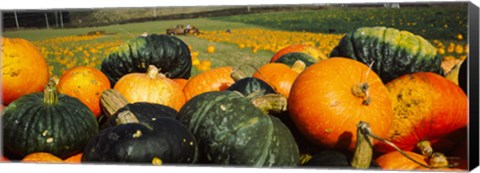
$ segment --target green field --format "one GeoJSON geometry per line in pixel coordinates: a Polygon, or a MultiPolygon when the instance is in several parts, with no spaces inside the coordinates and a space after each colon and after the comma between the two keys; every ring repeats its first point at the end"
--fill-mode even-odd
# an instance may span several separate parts
{"type": "MultiPolygon", "coordinates": [[[[111,50],[126,40],[144,32],[151,33],[163,34],[167,28],[171,28],[178,24],[198,26],[202,32],[213,31],[223,31],[227,29],[257,28],[267,30],[302,31],[317,33],[345,33],[362,26],[376,26],[380,25],[404,29],[427,38],[431,41],[440,40],[445,46],[449,43],[465,44],[465,40],[457,40],[456,37],[461,34],[466,38],[467,28],[466,23],[467,17],[466,8],[455,7],[407,8],[394,9],[376,8],[332,8],[322,10],[309,10],[290,12],[277,12],[234,16],[210,18],[203,18],[135,23],[97,27],[62,29],[41,29],[3,32],[3,36],[23,38],[31,41],[38,46],[44,54],[52,69],[52,73],[59,76],[66,70],[74,66],[85,65],[99,68],[101,60],[106,57],[111,50]],[[92,31],[106,31],[105,35],[90,37],[80,37],[92,31]]],[[[192,35],[177,36],[186,42],[198,55],[198,60],[210,61],[212,68],[223,66],[233,66],[244,63],[259,67],[267,62],[275,52],[267,50],[260,50],[255,53],[249,48],[240,49],[237,45],[230,43],[209,41],[192,35]],[[217,51],[212,54],[205,53],[208,45],[214,45],[217,51]]],[[[198,74],[199,70],[195,68],[192,71],[192,76],[198,74]]]]}

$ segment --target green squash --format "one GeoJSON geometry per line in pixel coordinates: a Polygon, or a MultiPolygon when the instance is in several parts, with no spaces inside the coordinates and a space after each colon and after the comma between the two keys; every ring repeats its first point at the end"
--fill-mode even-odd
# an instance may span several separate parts
{"type": "Polygon", "coordinates": [[[169,117],[175,119],[176,117],[177,111],[174,109],[170,107],[164,105],[152,103],[144,102],[136,102],[134,103],[129,103],[124,106],[117,111],[109,118],[102,125],[100,129],[104,129],[110,127],[115,126],[118,118],[118,114],[125,111],[130,111],[135,114],[137,118],[140,122],[147,121],[154,119],[160,115],[160,116],[164,116],[169,117]]]}
{"type": "Polygon", "coordinates": [[[354,59],[369,65],[373,62],[372,70],[378,74],[384,83],[386,83],[399,76],[406,74],[417,72],[433,72],[439,74],[443,74],[441,67],[442,58],[438,56],[434,47],[426,40],[420,36],[416,35],[407,31],[401,31],[397,29],[384,27],[361,27],[352,32],[348,33],[342,38],[337,46],[330,52],[330,57],[345,57],[354,59]]]}
{"type": "Polygon", "coordinates": [[[195,163],[197,160],[197,144],[191,132],[181,123],[176,118],[177,111],[165,105],[142,102],[130,103],[118,92],[112,89],[108,89],[103,92],[100,98],[101,107],[104,114],[108,118],[102,126],[100,132],[88,143],[83,152],[82,161],[87,162],[121,162],[132,163],[155,164],[153,165],[164,164],[195,163]]]}
{"type": "Polygon", "coordinates": [[[294,139],[288,128],[278,119],[269,115],[253,104],[251,100],[245,97],[240,93],[232,91],[215,91],[201,94],[188,101],[177,114],[177,118],[191,130],[198,142],[201,162],[225,165],[233,165],[262,167],[285,166],[290,167],[299,165],[299,151],[294,139]]]}
{"type": "Polygon", "coordinates": [[[3,146],[10,152],[22,157],[34,152],[46,152],[51,153],[63,159],[79,153],[83,150],[89,139],[93,137],[98,131],[98,125],[95,117],[88,107],[76,98],[66,95],[58,93],[52,80],[43,93],[39,92],[26,95],[9,104],[4,110],[2,118],[3,136],[3,146]]]}
{"type": "Polygon", "coordinates": [[[307,67],[317,62],[318,62],[318,60],[311,56],[305,53],[297,52],[293,52],[295,53],[288,53],[283,55],[274,62],[278,63],[282,63],[287,65],[290,67],[292,67],[295,62],[295,61],[299,60],[305,63],[306,67],[307,67]]]}
{"type": "Polygon", "coordinates": [[[183,78],[187,79],[190,77],[192,65],[190,51],[187,45],[181,40],[174,36],[151,34],[153,35],[141,36],[136,37],[125,42],[112,52],[101,62],[101,71],[109,78],[112,88],[118,80],[123,76],[129,73],[138,72],[142,73],[146,72],[149,65],[154,65],[160,69],[160,72],[169,78],[183,78]]]}
{"type": "Polygon", "coordinates": [[[257,78],[250,77],[246,77],[237,81],[228,88],[227,89],[227,90],[232,91],[237,91],[244,95],[245,96],[247,96],[256,92],[258,92],[259,93],[255,93],[260,95],[271,94],[276,93],[274,89],[264,81],[257,78]]]}
{"type": "Polygon", "coordinates": [[[114,114],[117,122],[116,126],[111,126],[101,130],[86,146],[83,152],[82,158],[82,162],[87,163],[128,163],[149,164],[158,165],[165,164],[169,165],[174,164],[184,164],[195,163],[197,159],[197,144],[193,136],[184,125],[174,118],[164,115],[157,114],[157,116],[147,120],[139,121],[133,113],[129,111],[119,111],[118,114],[114,114]]]}

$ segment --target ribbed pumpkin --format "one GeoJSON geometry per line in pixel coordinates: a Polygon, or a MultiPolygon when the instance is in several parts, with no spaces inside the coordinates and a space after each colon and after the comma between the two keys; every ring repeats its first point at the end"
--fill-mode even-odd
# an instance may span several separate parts
{"type": "Polygon", "coordinates": [[[252,101],[237,92],[227,91],[211,91],[195,96],[184,105],[177,115],[178,119],[193,133],[198,142],[201,163],[211,163],[225,165],[252,166],[258,167],[285,166],[297,166],[299,161],[299,155],[298,148],[293,137],[287,127],[276,118],[267,114],[260,108],[255,106],[252,101]]]}
{"type": "Polygon", "coordinates": [[[299,52],[307,54],[313,57],[317,60],[320,60],[327,59],[327,56],[324,54],[317,48],[310,45],[304,44],[293,44],[281,49],[273,55],[271,59],[270,58],[270,63],[274,62],[278,59],[285,54],[297,52],[299,52]]]}
{"type": "Polygon", "coordinates": [[[35,152],[47,152],[63,159],[79,153],[86,144],[88,140],[96,134],[98,130],[98,125],[95,117],[91,111],[78,99],[67,95],[57,93],[54,82],[50,82],[43,93],[39,92],[26,95],[16,100],[6,107],[2,116],[3,138],[3,144],[6,149],[22,157],[35,152]]]}
{"type": "Polygon", "coordinates": [[[310,140],[327,148],[354,149],[356,144],[356,134],[357,124],[361,121],[369,123],[373,133],[381,137],[385,137],[390,127],[393,114],[390,95],[387,89],[379,77],[364,64],[351,59],[338,57],[320,61],[304,70],[297,78],[293,84],[288,101],[288,109],[293,121],[302,133],[310,140]]]}
{"type": "Polygon", "coordinates": [[[150,65],[146,73],[131,73],[124,76],[116,83],[113,89],[117,91],[131,103],[138,102],[146,102],[162,104],[173,108],[178,111],[185,102],[185,97],[182,92],[178,84],[163,75],[159,73],[158,69],[154,66],[150,65]]]}
{"type": "Polygon", "coordinates": [[[45,59],[37,47],[28,41],[20,38],[7,38],[3,37],[1,43],[1,51],[2,77],[2,103],[6,105],[24,95],[36,92],[41,92],[47,84],[49,79],[49,74],[48,65],[45,59]]]}
{"type": "Polygon", "coordinates": [[[225,66],[223,67],[219,67],[209,70],[203,72],[189,79],[183,90],[187,99],[187,101],[193,97],[202,93],[213,91],[221,91],[225,90],[232,85],[235,81],[230,75],[232,72],[233,68],[229,66],[225,66]]]}
{"type": "Polygon", "coordinates": [[[345,57],[354,59],[369,65],[373,63],[372,69],[379,75],[385,84],[397,77],[414,72],[432,72],[442,74],[441,62],[442,58],[436,54],[435,47],[423,38],[408,31],[384,27],[361,27],[345,35],[340,41],[338,45],[334,48],[330,54],[331,57],[345,57]]]}
{"type": "Polygon", "coordinates": [[[57,85],[58,91],[63,94],[66,94],[70,96],[75,97],[82,101],[94,114],[97,118],[101,115],[100,104],[99,102],[102,92],[107,89],[110,89],[110,83],[107,77],[99,70],[92,67],[83,66],[79,66],[68,70],[61,76],[57,85]]]}
{"type": "Polygon", "coordinates": [[[139,36],[125,42],[107,56],[102,62],[101,67],[101,71],[107,75],[113,87],[119,79],[126,74],[135,72],[142,73],[146,72],[149,65],[153,65],[160,69],[160,70],[167,78],[183,78],[187,79],[190,77],[191,73],[192,64],[190,51],[187,45],[181,40],[175,36],[151,34],[146,36],[139,36]]]}
{"type": "MultiPolygon", "coordinates": [[[[399,77],[386,84],[391,94],[393,112],[394,118],[387,139],[394,143],[403,150],[413,150],[420,142],[427,141],[433,145],[437,140],[468,125],[468,99],[466,95],[459,86],[455,84],[451,81],[437,74],[429,72],[418,72],[399,77]]],[[[394,149],[381,143],[376,149],[383,152],[391,151],[394,149]]]]}
{"type": "Polygon", "coordinates": [[[257,70],[252,76],[268,83],[271,87],[275,89],[275,91],[283,95],[288,98],[293,83],[297,77],[305,68],[305,64],[301,61],[296,61],[292,68],[285,64],[281,63],[269,63],[264,65],[257,70]]]}

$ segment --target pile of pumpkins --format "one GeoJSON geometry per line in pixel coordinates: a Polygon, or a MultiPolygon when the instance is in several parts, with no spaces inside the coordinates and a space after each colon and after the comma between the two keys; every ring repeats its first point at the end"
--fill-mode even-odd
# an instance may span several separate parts
{"type": "Polygon", "coordinates": [[[183,41],[173,36],[152,34],[139,36],[127,41],[109,54],[103,61],[100,69],[88,67],[76,67],[68,70],[59,78],[50,77],[45,59],[32,44],[25,40],[13,38],[3,38],[2,59],[2,97],[3,105],[2,118],[4,155],[10,160],[70,163],[131,163],[161,165],[175,165],[206,164],[263,167],[296,167],[300,166],[356,168],[352,160],[360,160],[368,164],[362,168],[404,170],[424,169],[467,170],[467,149],[468,101],[463,80],[458,80],[458,76],[465,76],[465,66],[459,64],[451,71],[441,68],[442,58],[436,54],[435,48],[422,37],[409,32],[385,27],[363,27],[346,34],[328,57],[314,47],[306,45],[292,45],[277,52],[269,61],[250,75],[241,70],[248,65],[218,67],[190,77],[192,65],[190,50],[183,41]],[[360,137],[358,131],[360,121],[368,124],[368,135],[373,138],[365,146],[371,149],[371,153],[358,154],[360,137]],[[455,72],[455,77],[445,77],[455,72]]]}

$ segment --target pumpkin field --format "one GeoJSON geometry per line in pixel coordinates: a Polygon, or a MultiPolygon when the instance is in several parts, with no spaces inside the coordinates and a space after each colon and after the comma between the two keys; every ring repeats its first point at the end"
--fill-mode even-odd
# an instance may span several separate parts
{"type": "Polygon", "coordinates": [[[264,167],[311,168],[334,167],[355,169],[414,170],[467,170],[467,98],[465,92],[465,60],[468,56],[467,31],[467,9],[464,2],[453,6],[407,6],[399,8],[365,7],[331,7],[319,10],[304,10],[247,14],[228,16],[142,22],[93,27],[57,29],[24,29],[2,33],[2,119],[5,161],[60,163],[135,163],[152,165],[201,164],[264,167]],[[178,25],[190,25],[199,28],[200,34],[165,35],[166,30],[178,25]]]}

